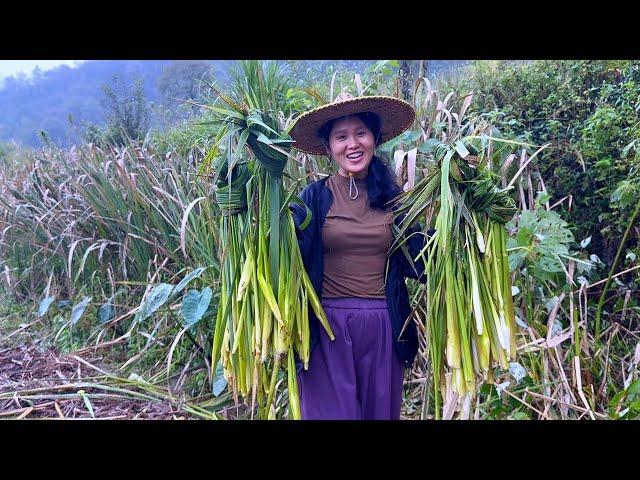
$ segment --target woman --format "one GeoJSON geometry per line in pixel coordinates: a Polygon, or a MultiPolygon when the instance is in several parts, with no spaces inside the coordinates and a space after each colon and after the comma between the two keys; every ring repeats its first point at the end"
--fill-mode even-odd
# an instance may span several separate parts
{"type": "MultiPolygon", "coordinates": [[[[309,310],[311,352],[308,371],[298,369],[302,419],[400,419],[404,368],[412,365],[418,346],[416,328],[412,321],[404,325],[411,311],[404,277],[421,278],[425,266],[410,263],[400,248],[388,253],[394,241],[392,230],[393,215],[386,203],[401,192],[391,171],[375,153],[375,148],[406,130],[415,120],[415,112],[409,104],[392,97],[354,97],[342,94],[334,102],[306,113],[297,119],[290,132],[297,150],[317,155],[328,154],[338,169],[333,175],[308,185],[300,197],[312,212],[312,220],[306,228],[296,230],[305,267],[324,309],[336,339],[331,341],[313,313],[309,310]]],[[[414,257],[424,245],[424,235],[409,235],[409,252],[414,257]]],[[[296,204],[293,209],[298,227],[305,220],[306,210],[296,204]]]]}

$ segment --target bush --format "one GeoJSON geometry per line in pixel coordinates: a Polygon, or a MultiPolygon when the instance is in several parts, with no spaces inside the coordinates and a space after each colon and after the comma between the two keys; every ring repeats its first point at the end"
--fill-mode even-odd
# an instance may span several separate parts
{"type": "Polygon", "coordinates": [[[635,141],[640,130],[640,61],[548,61],[526,62],[474,62],[458,76],[448,79],[449,87],[463,94],[472,90],[476,92],[470,113],[490,120],[503,134],[532,142],[537,145],[552,143],[538,158],[538,167],[555,202],[571,194],[573,207],[569,212],[567,201],[561,207],[572,231],[577,238],[593,237],[592,249],[600,251],[608,262],[612,260],[626,224],[611,205],[610,198],[619,183],[628,177],[633,178],[634,166],[628,158],[638,156],[638,146],[635,141]]]}
{"type": "Polygon", "coordinates": [[[117,145],[127,145],[130,140],[142,140],[147,133],[149,128],[150,108],[146,101],[143,86],[143,80],[139,78],[129,82],[117,75],[113,78],[112,84],[103,86],[104,97],[101,102],[108,123],[107,128],[107,140],[117,145]]]}

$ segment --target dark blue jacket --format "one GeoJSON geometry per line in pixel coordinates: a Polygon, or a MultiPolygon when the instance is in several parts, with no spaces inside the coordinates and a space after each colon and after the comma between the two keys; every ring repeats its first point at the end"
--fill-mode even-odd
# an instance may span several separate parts
{"type": "MultiPolygon", "coordinates": [[[[399,336],[411,311],[404,277],[414,278],[425,284],[424,264],[420,261],[415,263],[415,271],[405,256],[401,248],[397,248],[389,258],[385,289],[396,353],[407,368],[411,366],[418,349],[418,343],[416,325],[412,320],[399,336]]],[[[304,265],[317,295],[321,298],[323,275],[322,229],[328,212],[333,202],[333,195],[325,184],[326,178],[308,185],[299,196],[312,212],[311,222],[303,231],[298,228],[305,219],[306,211],[301,205],[292,204],[291,208],[293,212],[298,241],[304,265]]],[[[420,227],[416,226],[407,232],[409,251],[413,259],[425,245],[425,238],[424,234],[409,235],[420,231],[420,227]]],[[[321,326],[312,309],[309,307],[310,351],[316,346],[321,326]]],[[[302,363],[298,361],[297,365],[299,371],[302,363]]],[[[397,225],[400,219],[396,219],[397,225]]]]}

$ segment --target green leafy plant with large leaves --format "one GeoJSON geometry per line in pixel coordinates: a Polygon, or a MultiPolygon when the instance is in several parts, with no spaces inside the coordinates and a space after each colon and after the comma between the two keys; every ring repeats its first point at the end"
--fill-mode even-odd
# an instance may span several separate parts
{"type": "Polygon", "coordinates": [[[577,260],[570,253],[570,246],[575,241],[572,233],[567,227],[568,225],[557,212],[539,208],[535,210],[523,210],[518,216],[506,224],[506,228],[516,233],[507,240],[507,246],[509,253],[509,261],[511,271],[525,267],[528,274],[540,281],[548,281],[557,280],[559,275],[564,276],[567,260],[577,260]]]}

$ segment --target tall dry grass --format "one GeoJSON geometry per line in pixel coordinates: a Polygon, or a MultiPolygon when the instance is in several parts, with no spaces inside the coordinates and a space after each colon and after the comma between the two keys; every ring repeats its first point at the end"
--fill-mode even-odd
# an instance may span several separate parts
{"type": "Polygon", "coordinates": [[[205,175],[198,173],[198,165],[170,153],[165,155],[131,143],[126,148],[107,147],[103,149],[90,144],[65,150],[47,148],[26,152],[14,169],[0,171],[0,259],[2,263],[4,287],[21,298],[42,295],[44,280],[51,278],[51,287],[72,297],[80,289],[103,285],[108,278],[111,283],[118,281],[146,282],[156,266],[162,266],[163,273],[170,278],[187,268],[206,266],[211,280],[217,278],[219,267],[215,252],[215,229],[209,228],[218,213],[212,199],[212,189],[205,175]]]}

